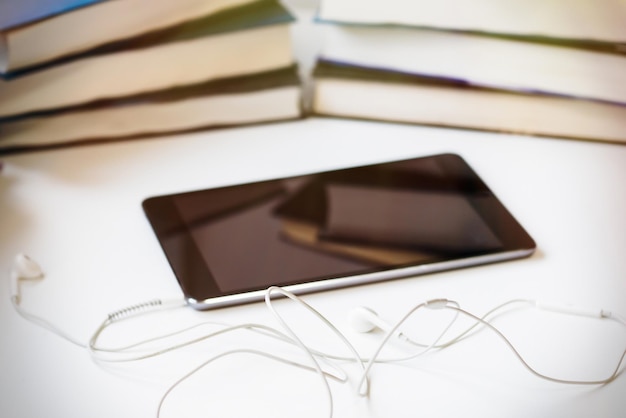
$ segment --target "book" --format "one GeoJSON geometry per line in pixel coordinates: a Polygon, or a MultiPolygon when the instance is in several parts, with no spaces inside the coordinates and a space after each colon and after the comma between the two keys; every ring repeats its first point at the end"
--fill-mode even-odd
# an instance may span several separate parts
{"type": "Polygon", "coordinates": [[[398,25],[507,35],[547,40],[563,40],[600,47],[604,45],[622,52],[626,51],[626,3],[621,0],[572,1],[568,0],[509,0],[504,2],[497,0],[390,0],[383,2],[375,0],[322,0],[318,12],[318,19],[338,23],[381,25],[398,25]]]}
{"type": "Polygon", "coordinates": [[[460,80],[426,76],[319,61],[314,71],[315,87],[312,110],[315,114],[330,116],[481,130],[534,135],[626,143],[626,105],[593,100],[576,99],[562,96],[475,86],[460,80]]]}
{"type": "Polygon", "coordinates": [[[123,98],[103,101],[85,106],[40,114],[35,117],[22,117],[0,123],[0,153],[6,153],[37,149],[55,148],[70,145],[100,142],[108,140],[151,136],[209,128],[268,122],[297,118],[301,117],[300,84],[296,66],[292,66],[267,72],[218,80],[123,98]]]}
{"type": "Polygon", "coordinates": [[[134,0],[114,1],[90,0],[20,0],[0,2],[0,73],[10,74],[88,51],[97,47],[110,44],[147,33],[179,25],[190,20],[206,17],[226,9],[247,4],[254,0],[176,0],[134,0]]]}
{"type": "Polygon", "coordinates": [[[37,71],[10,80],[0,81],[0,119],[85,104],[94,101],[134,95],[213,80],[282,68],[293,64],[289,25],[293,20],[292,15],[278,2],[271,0],[260,0],[240,7],[228,9],[214,15],[126,41],[113,50],[37,71]]]}
{"type": "Polygon", "coordinates": [[[470,32],[435,30],[421,27],[338,25],[324,25],[325,42],[314,77],[315,81],[313,111],[318,114],[530,134],[623,142],[625,138],[624,109],[626,105],[626,55],[519,38],[496,37],[470,32]]]}
{"type": "Polygon", "coordinates": [[[325,61],[410,74],[459,80],[475,86],[524,92],[532,92],[626,104],[626,55],[614,54],[543,43],[489,37],[473,34],[400,27],[361,27],[334,25],[325,25],[324,30],[324,44],[320,57],[325,61]]]}

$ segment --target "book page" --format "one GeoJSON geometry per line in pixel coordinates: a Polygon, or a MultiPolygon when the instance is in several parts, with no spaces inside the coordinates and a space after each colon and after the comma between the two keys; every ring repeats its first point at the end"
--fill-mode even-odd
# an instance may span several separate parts
{"type": "Polygon", "coordinates": [[[83,51],[104,43],[136,36],[140,34],[175,25],[212,14],[227,8],[249,3],[255,0],[215,0],[208,2],[204,0],[125,0],[105,2],[94,7],[86,8],[16,30],[10,34],[11,67],[18,68],[49,60],[74,51],[83,51]]]}
{"type": "Polygon", "coordinates": [[[515,41],[483,36],[413,28],[389,27],[364,27],[329,25],[324,28],[325,40],[321,57],[330,61],[372,68],[460,80],[473,85],[527,92],[538,92],[621,103],[626,103],[626,56],[530,42],[515,41]]]}
{"type": "Polygon", "coordinates": [[[489,32],[507,34],[604,41],[618,43],[626,43],[626,2],[622,0],[501,0],[385,0],[322,0],[319,12],[320,19],[332,21],[372,24],[391,24],[489,32]]]}
{"type": "Polygon", "coordinates": [[[626,143],[626,107],[605,104],[591,101],[566,99],[561,97],[504,93],[490,90],[449,88],[418,84],[408,85],[386,82],[345,80],[329,78],[318,80],[313,108],[315,113],[353,118],[456,127],[534,135],[541,135],[621,142],[626,143]]]}
{"type": "Polygon", "coordinates": [[[168,44],[136,51],[124,52],[80,60],[29,75],[7,82],[0,81],[0,116],[17,115],[35,111],[73,106],[101,99],[121,97],[216,79],[260,72],[284,67],[293,64],[288,25],[275,25],[168,44]],[[246,55],[239,53],[233,54],[228,51],[246,51],[246,55]]]}

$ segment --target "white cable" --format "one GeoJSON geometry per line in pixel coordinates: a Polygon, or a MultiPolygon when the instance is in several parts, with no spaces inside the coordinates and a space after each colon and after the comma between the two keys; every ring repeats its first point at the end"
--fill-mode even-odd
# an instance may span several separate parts
{"type": "MultiPolygon", "coordinates": [[[[248,323],[230,326],[224,324],[220,329],[207,334],[164,347],[159,349],[137,354],[132,351],[130,355],[126,355],[128,350],[140,347],[149,343],[163,340],[180,334],[185,331],[194,329],[202,325],[215,324],[215,323],[206,322],[174,332],[165,334],[136,342],[126,346],[114,348],[108,348],[104,349],[97,346],[98,339],[104,329],[113,324],[106,321],[93,335],[90,341],[89,348],[95,360],[108,363],[116,363],[137,361],[155,357],[196,344],[209,339],[215,337],[240,330],[254,330],[265,336],[271,336],[281,341],[295,345],[295,343],[284,334],[273,328],[262,324],[248,323]],[[113,357],[113,355],[122,355],[122,357],[113,357]],[[104,358],[103,354],[108,356],[104,358]]],[[[345,372],[332,363],[322,359],[329,367],[334,368],[337,374],[325,371],[323,374],[331,376],[338,380],[343,380],[347,379],[345,372]]]]}
{"type": "MultiPolygon", "coordinates": [[[[230,350],[212,357],[190,371],[183,376],[168,388],[161,398],[158,405],[157,412],[157,418],[160,418],[162,407],[165,401],[172,391],[178,386],[193,375],[209,364],[223,357],[235,354],[250,354],[262,356],[267,358],[293,366],[306,370],[321,373],[324,378],[324,383],[326,378],[331,378],[340,382],[344,382],[348,379],[343,379],[327,373],[316,367],[312,367],[271,354],[263,351],[251,349],[236,349],[234,350],[230,350]]],[[[332,415],[332,407],[331,409],[331,417],[332,415]]]]}
{"type": "Polygon", "coordinates": [[[75,345],[87,349],[96,361],[109,362],[125,362],[141,360],[165,354],[227,333],[244,330],[275,339],[299,347],[309,359],[313,366],[308,365],[256,349],[235,349],[216,355],[205,361],[177,381],[165,392],[159,404],[157,415],[160,415],[163,403],[169,394],[179,385],[199,370],[216,360],[234,354],[248,354],[257,355],[317,373],[323,383],[329,402],[329,416],[333,416],[333,400],[328,378],[343,382],[348,382],[348,377],[344,370],[332,361],[353,361],[360,365],[362,373],[357,387],[361,395],[369,395],[369,374],[374,364],[410,360],[434,349],[443,349],[464,340],[481,324],[499,336],[527,370],[539,378],[563,384],[596,385],[609,383],[618,376],[626,355],[626,349],[622,354],[612,374],[605,379],[593,380],[569,380],[552,377],[538,372],[525,360],[506,336],[490,322],[490,318],[505,307],[515,303],[527,303],[542,309],[592,316],[602,319],[610,319],[626,326],[624,318],[605,310],[582,310],[569,307],[557,308],[528,300],[518,299],[506,302],[495,307],[481,317],[475,315],[461,308],[458,303],[442,299],[428,301],[416,305],[403,316],[388,333],[370,358],[362,358],[347,338],[326,318],[296,295],[279,287],[271,287],[266,290],[265,301],[268,308],[285,330],[287,334],[265,325],[250,323],[231,326],[212,322],[205,322],[172,332],[139,341],[119,347],[107,348],[98,346],[98,339],[105,329],[116,322],[154,311],[184,306],[184,301],[165,302],[156,300],[136,305],[111,313],[96,330],[86,345],[48,321],[21,308],[18,296],[12,295],[11,301],[17,313],[25,319],[49,331],[75,345]],[[273,293],[278,293],[303,306],[338,336],[354,356],[339,356],[313,349],[305,345],[295,332],[277,312],[272,303],[273,293]],[[410,344],[423,349],[418,353],[392,358],[380,358],[380,354],[390,339],[413,313],[425,307],[454,310],[455,314],[453,318],[435,340],[430,344],[419,343],[407,338],[403,339],[410,344]],[[160,342],[209,324],[220,326],[219,330],[157,349],[144,349],[149,344],[160,342]],[[474,324],[454,337],[444,342],[440,342],[449,331],[460,313],[474,320],[474,324]],[[334,369],[334,373],[321,368],[320,361],[330,368],[334,369]]]}
{"type": "MultiPolygon", "coordinates": [[[[340,331],[325,317],[302,299],[294,294],[282,288],[275,286],[273,286],[267,289],[265,297],[265,302],[268,307],[275,317],[292,336],[295,340],[299,340],[292,329],[284,320],[280,314],[275,309],[272,303],[271,296],[272,292],[277,292],[300,304],[302,306],[308,310],[324,324],[335,333],[350,351],[353,355],[353,357],[348,359],[356,361],[364,371],[365,366],[361,357],[354,347],[341,331],[340,331]]],[[[306,351],[312,354],[319,353],[319,357],[328,358],[324,353],[313,350],[306,346],[306,351]]]]}
{"type": "MultiPolygon", "coordinates": [[[[434,345],[431,349],[441,349],[446,348],[455,344],[468,337],[473,330],[483,323],[476,321],[475,323],[459,334],[455,337],[443,343],[434,345]]],[[[529,304],[533,305],[533,302],[529,300],[523,299],[512,299],[494,307],[481,316],[480,318],[485,321],[490,317],[507,306],[520,303],[529,304]]],[[[408,342],[418,346],[425,347],[426,345],[417,343],[412,341],[413,340],[408,340],[408,342]]]]}
{"type": "Polygon", "coordinates": [[[63,339],[79,347],[83,348],[87,348],[87,345],[81,342],[50,322],[41,317],[30,313],[23,309],[20,305],[17,297],[11,297],[11,301],[13,306],[16,311],[20,316],[28,321],[45,329],[63,339]]]}
{"type": "MultiPolygon", "coordinates": [[[[415,306],[410,310],[389,330],[384,338],[368,361],[367,366],[363,372],[359,385],[360,386],[368,379],[370,370],[376,362],[376,360],[392,336],[395,335],[401,325],[418,310],[427,306],[428,306],[429,302],[424,302],[415,306]]],[[[422,355],[434,348],[441,339],[446,334],[457,319],[457,315],[456,314],[439,335],[430,345],[423,347],[422,351],[408,357],[412,359],[422,355]]],[[[446,303],[458,306],[458,303],[453,301],[446,301],[446,303]]]]}
{"type": "MultiPolygon", "coordinates": [[[[139,313],[146,313],[146,310],[161,304],[157,301],[138,305],[122,310],[124,315],[110,314],[93,335],[89,343],[89,349],[96,360],[107,362],[120,362],[135,361],[154,357],[195,344],[213,337],[238,330],[254,330],[262,335],[274,337],[284,342],[299,346],[313,361],[314,367],[309,366],[287,358],[274,355],[261,350],[249,349],[240,349],[230,350],[212,357],[205,361],[176,381],[164,394],[160,400],[157,415],[160,416],[162,406],[171,391],[204,367],[216,360],[234,354],[245,353],[263,356],[305,370],[317,372],[323,381],[329,401],[330,408],[329,412],[331,417],[333,413],[332,406],[332,394],[327,382],[328,377],[340,382],[346,382],[348,378],[343,369],[322,357],[321,360],[327,365],[335,369],[336,373],[323,370],[319,363],[311,352],[284,322],[281,317],[281,323],[293,334],[291,338],[275,329],[261,324],[248,323],[232,326],[225,326],[221,329],[205,335],[159,349],[128,357],[116,358],[102,358],[99,353],[116,354],[123,354],[130,349],[134,349],[146,344],[158,341],[181,334],[186,331],[194,329],[209,322],[198,324],[187,328],[140,341],[122,347],[102,349],[97,346],[98,338],[106,328],[121,320],[127,319],[139,313]]],[[[287,296],[289,292],[279,289],[268,289],[268,295],[277,290],[287,296]]],[[[309,306],[310,309],[326,322],[330,324],[327,320],[309,306]]],[[[270,300],[269,305],[274,314],[280,317],[273,308],[270,300]]],[[[299,299],[299,303],[305,303],[299,299]]]]}
{"type": "Polygon", "coordinates": [[[510,341],[500,330],[490,323],[457,306],[447,306],[446,309],[454,310],[467,316],[481,323],[500,337],[511,350],[526,369],[536,376],[553,382],[566,384],[587,385],[599,385],[609,383],[617,377],[623,361],[626,356],[626,348],[623,352],[612,374],[608,378],[597,380],[572,380],[556,378],[540,373],[530,366],[510,341]]]}
{"type": "MultiPolygon", "coordinates": [[[[326,325],[341,339],[354,355],[354,359],[363,367],[363,363],[357,351],[349,341],[331,322],[303,300],[292,293],[276,286],[269,287],[265,294],[265,301],[266,305],[283,327],[297,344],[307,355],[313,364],[319,375],[326,391],[329,405],[329,417],[333,416],[334,405],[332,392],[326,378],[323,373],[315,356],[312,352],[310,348],[306,346],[293,330],[275,309],[272,303],[272,293],[279,293],[298,303],[305,308],[326,325]]],[[[369,390],[369,380],[364,389],[366,394],[369,390]]]]}

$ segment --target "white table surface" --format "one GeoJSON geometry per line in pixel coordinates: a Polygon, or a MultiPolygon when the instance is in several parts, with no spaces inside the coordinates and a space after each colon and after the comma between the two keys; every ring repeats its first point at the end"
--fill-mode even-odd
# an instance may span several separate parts
{"type": "MultiPolygon", "coordinates": [[[[196,365],[225,350],[252,347],[280,352],[286,348],[245,333],[210,340],[190,349],[142,362],[107,365],[94,362],[87,352],[20,318],[9,303],[9,269],[16,252],[26,252],[40,263],[47,274],[43,281],[23,283],[23,306],[85,342],[109,312],[156,297],[181,297],[175,278],[141,209],[141,200],[151,196],[451,151],[464,157],[535,239],[539,248],[532,258],[309,295],[304,298],[336,324],[363,355],[369,355],[383,336],[379,333],[363,335],[351,331],[345,318],[351,307],[367,304],[392,321],[419,302],[438,297],[454,299],[473,312],[480,313],[511,298],[543,299],[607,309],[626,316],[626,146],[610,144],[333,119],[312,118],[301,121],[6,156],[0,179],[0,265],[7,274],[0,291],[0,417],[153,417],[166,389],[196,365]]],[[[351,379],[347,384],[331,383],[336,417],[590,417],[623,417],[626,410],[626,375],[605,386],[573,386],[548,382],[531,375],[493,334],[483,331],[451,348],[403,363],[374,366],[370,398],[356,396],[357,366],[344,365],[351,379]]],[[[317,375],[250,355],[229,356],[211,364],[171,393],[164,403],[162,417],[319,417],[328,414],[327,400],[317,375]]],[[[609,374],[626,344],[626,329],[613,322],[521,309],[495,320],[532,364],[545,372],[582,378],[609,374]]],[[[229,323],[256,322],[278,326],[262,303],[199,313],[187,308],[126,321],[104,337],[111,344],[123,344],[144,335],[207,319],[229,323]]],[[[277,305],[307,342],[341,353],[341,345],[313,322],[301,308],[282,300],[277,305]]],[[[395,352],[407,351],[401,344],[392,344],[395,352]]]]}

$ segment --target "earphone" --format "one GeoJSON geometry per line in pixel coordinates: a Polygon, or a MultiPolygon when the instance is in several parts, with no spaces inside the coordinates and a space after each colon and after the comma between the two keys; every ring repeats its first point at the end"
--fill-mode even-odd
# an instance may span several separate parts
{"type": "Polygon", "coordinates": [[[21,302],[21,289],[20,282],[23,280],[36,280],[43,279],[44,274],[39,264],[23,253],[20,253],[15,257],[13,265],[9,273],[10,278],[11,292],[10,299],[16,312],[25,319],[48,330],[69,342],[85,349],[87,345],[83,343],[67,334],[62,330],[45,319],[27,312],[20,306],[21,302]]]}
{"type": "MultiPolygon", "coordinates": [[[[354,331],[361,333],[368,333],[378,329],[382,331],[387,332],[393,328],[391,324],[381,318],[375,310],[365,306],[359,306],[351,310],[348,315],[348,320],[351,327],[354,331]]],[[[400,332],[396,333],[397,338],[407,341],[408,339],[405,335],[400,332]]]]}
{"type": "Polygon", "coordinates": [[[626,326],[623,319],[605,309],[585,309],[521,299],[509,301],[497,306],[480,317],[461,308],[458,302],[446,299],[432,299],[416,304],[399,320],[393,324],[382,319],[372,309],[361,307],[350,313],[350,322],[357,332],[369,332],[378,327],[387,333],[370,357],[362,357],[346,336],[326,318],[301,298],[284,289],[274,286],[267,289],[265,303],[285,331],[261,324],[251,323],[232,325],[204,322],[181,330],[114,348],[103,348],[98,345],[98,339],[106,328],[120,321],[157,310],[177,308],[186,304],[180,299],[170,301],[154,300],[125,308],[109,314],[86,344],[71,337],[44,319],[24,311],[20,306],[21,298],[20,280],[43,279],[43,273],[39,265],[27,256],[19,253],[10,272],[11,288],[11,300],[17,312],[26,319],[51,331],[70,342],[87,349],[95,360],[105,362],[122,362],[133,361],[157,356],[195,344],[226,333],[243,331],[255,333],[285,342],[297,348],[305,354],[311,364],[305,363],[260,350],[242,349],[233,349],[211,357],[176,381],[165,393],[159,403],[156,416],[160,416],[161,407],[169,394],[182,382],[207,365],[228,355],[239,353],[262,356],[317,373],[323,382],[329,402],[329,416],[333,416],[333,401],[328,379],[344,382],[350,380],[340,365],[346,362],[354,362],[360,365],[361,373],[358,388],[361,395],[369,395],[369,373],[374,364],[395,362],[413,359],[433,349],[441,349],[460,342],[475,328],[482,325],[499,336],[528,370],[538,377],[559,383],[593,385],[609,383],[618,376],[626,353],[625,349],[613,373],[605,379],[588,381],[576,381],[556,378],[539,373],[529,365],[502,332],[490,323],[490,317],[508,305],[522,303],[540,309],[575,315],[614,320],[626,326]],[[273,294],[279,294],[303,306],[334,332],[344,345],[348,347],[352,355],[347,357],[322,352],[305,345],[294,330],[284,321],[273,305],[273,294]],[[413,341],[399,330],[408,318],[420,309],[450,310],[454,313],[453,317],[434,340],[429,343],[413,341]],[[381,358],[380,353],[390,339],[395,336],[409,344],[422,348],[418,352],[394,358],[381,358]],[[217,329],[200,337],[195,336],[181,342],[168,343],[168,339],[174,336],[184,336],[185,332],[207,324],[217,327],[217,329]],[[474,322],[472,326],[444,341],[452,325],[459,315],[464,315],[474,322]],[[145,352],[138,351],[141,347],[161,341],[166,345],[157,349],[148,348],[145,352]]]}
{"type": "Polygon", "coordinates": [[[44,275],[40,265],[22,252],[15,257],[13,265],[10,272],[11,294],[11,299],[13,303],[19,305],[21,301],[21,297],[20,280],[34,280],[43,278],[44,275]]]}
{"type": "MultiPolygon", "coordinates": [[[[353,330],[360,333],[368,333],[376,330],[380,330],[384,332],[390,332],[400,340],[411,343],[418,346],[422,346],[424,345],[412,341],[411,339],[401,332],[394,330],[394,325],[381,318],[375,310],[365,306],[359,306],[352,309],[348,315],[348,322],[353,330]]],[[[425,307],[432,309],[440,309],[450,302],[446,299],[434,299],[425,302],[425,307]]]]}
{"type": "MultiPolygon", "coordinates": [[[[367,333],[379,329],[383,331],[389,331],[393,326],[389,323],[380,317],[376,311],[366,306],[358,306],[351,310],[348,317],[350,324],[353,330],[362,333],[367,333]]],[[[446,299],[434,299],[425,302],[425,306],[431,309],[440,309],[445,307],[450,302],[446,299]]],[[[398,336],[402,338],[403,334],[399,333],[398,336]]]]}

